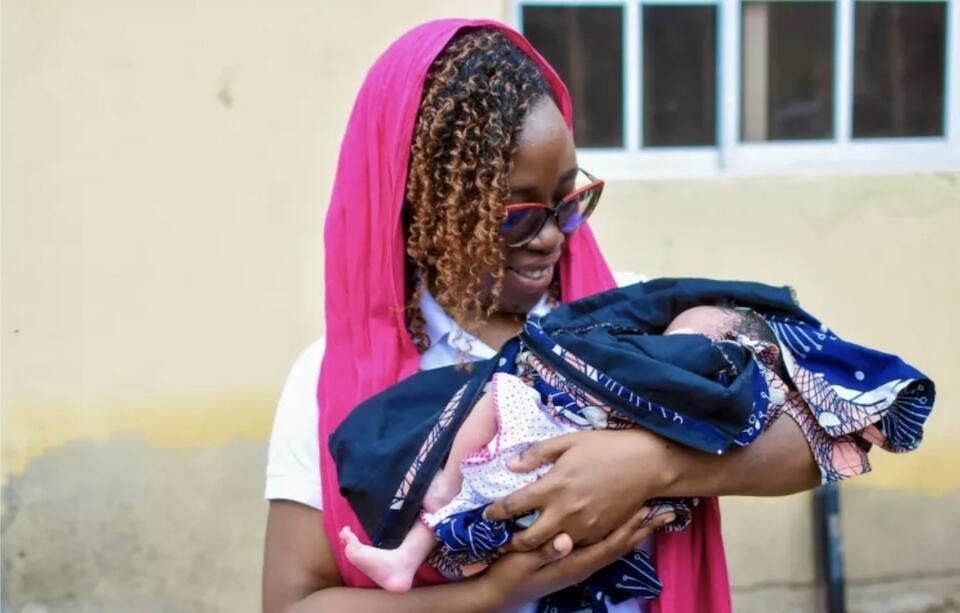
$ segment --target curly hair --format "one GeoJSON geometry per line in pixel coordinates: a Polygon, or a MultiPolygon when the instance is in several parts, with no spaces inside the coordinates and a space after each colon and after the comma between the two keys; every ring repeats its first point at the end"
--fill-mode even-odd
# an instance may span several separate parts
{"type": "Polygon", "coordinates": [[[433,63],[427,75],[414,132],[406,190],[405,222],[407,261],[407,321],[415,344],[421,353],[430,346],[419,305],[423,287],[428,288],[442,308],[468,331],[477,330],[495,312],[504,279],[504,251],[498,231],[506,216],[503,204],[509,196],[508,180],[522,122],[536,101],[551,91],[538,65],[497,30],[469,29],[455,37],[433,63]]]}

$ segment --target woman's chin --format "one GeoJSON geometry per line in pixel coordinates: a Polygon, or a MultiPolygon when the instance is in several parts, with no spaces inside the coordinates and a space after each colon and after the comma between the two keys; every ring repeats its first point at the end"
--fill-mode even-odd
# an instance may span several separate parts
{"type": "Polygon", "coordinates": [[[548,290],[553,279],[554,271],[537,279],[532,279],[507,268],[501,294],[499,310],[506,313],[521,314],[527,314],[542,298],[548,290]]]}

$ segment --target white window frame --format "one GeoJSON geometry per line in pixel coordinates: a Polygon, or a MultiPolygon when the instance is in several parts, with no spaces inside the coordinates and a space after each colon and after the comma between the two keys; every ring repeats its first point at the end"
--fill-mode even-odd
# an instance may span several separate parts
{"type": "Polygon", "coordinates": [[[950,171],[960,170],[960,0],[943,0],[946,9],[944,135],[940,137],[914,137],[871,139],[852,139],[854,24],[855,0],[835,0],[834,138],[824,140],[745,142],[740,141],[740,58],[741,0],[512,0],[512,25],[522,32],[522,9],[526,6],[603,6],[622,7],[623,13],[624,148],[578,148],[580,163],[594,173],[613,180],[680,177],[741,176],[776,174],[814,174],[950,171]],[[642,51],[641,40],[641,7],[645,5],[696,5],[717,7],[717,145],[702,147],[641,147],[640,116],[642,51]]]}

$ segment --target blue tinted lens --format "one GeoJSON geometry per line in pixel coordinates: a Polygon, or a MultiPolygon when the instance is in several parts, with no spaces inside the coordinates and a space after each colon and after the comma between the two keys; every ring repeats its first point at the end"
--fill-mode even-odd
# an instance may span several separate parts
{"type": "Polygon", "coordinates": [[[514,211],[508,212],[508,217],[501,230],[501,234],[508,244],[518,244],[527,240],[536,234],[542,226],[547,214],[546,209],[539,207],[531,207],[514,211]]]}
{"type": "Polygon", "coordinates": [[[508,212],[507,218],[503,225],[503,231],[509,231],[521,225],[529,213],[529,209],[523,209],[521,210],[508,212]]]}
{"type": "Polygon", "coordinates": [[[583,219],[579,211],[574,209],[572,212],[562,217],[561,220],[560,228],[562,232],[567,233],[573,232],[578,227],[582,224],[583,219]]]}

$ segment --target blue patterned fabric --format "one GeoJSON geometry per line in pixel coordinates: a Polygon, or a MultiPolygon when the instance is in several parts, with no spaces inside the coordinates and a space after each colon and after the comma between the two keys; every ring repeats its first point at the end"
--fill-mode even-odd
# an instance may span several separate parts
{"type": "Polygon", "coordinates": [[[477,509],[453,515],[441,521],[436,527],[436,536],[442,544],[449,559],[460,566],[465,566],[479,562],[491,562],[498,549],[506,545],[514,533],[521,529],[514,521],[495,521],[487,520],[482,517],[486,505],[477,509]]]}
{"type": "MultiPolygon", "coordinates": [[[[692,335],[656,336],[645,333],[633,334],[629,363],[634,369],[632,380],[619,380],[593,365],[595,356],[589,351],[584,355],[567,350],[543,329],[547,319],[533,317],[525,324],[521,336],[522,342],[565,378],[593,393],[628,420],[669,438],[706,452],[722,454],[733,444],[743,446],[755,439],[762,429],[768,407],[767,382],[749,350],[732,342],[715,342],[705,337],[692,335]],[[709,398],[715,402],[713,413],[722,413],[722,419],[707,420],[698,417],[689,410],[691,399],[695,399],[709,398]],[[710,365],[705,372],[669,368],[674,364],[692,359],[710,365]],[[740,429],[731,428],[731,423],[741,423],[740,429]],[[730,413],[738,414],[736,419],[730,419],[730,413]]],[[[607,325],[577,330],[578,334],[603,329],[604,334],[624,336],[607,325]]],[[[578,404],[569,396],[561,399],[571,406],[578,404]]]]}
{"type": "Polygon", "coordinates": [[[572,586],[541,599],[537,605],[537,613],[552,613],[588,611],[592,613],[605,613],[607,609],[607,599],[615,605],[630,599],[651,600],[659,596],[663,586],[658,577],[648,553],[644,551],[634,551],[597,572],[581,584],[572,586]]]}
{"type": "MultiPolygon", "coordinates": [[[[538,611],[554,611],[558,612],[588,610],[599,613],[606,610],[606,600],[617,603],[633,598],[654,599],[661,593],[662,585],[648,554],[643,551],[634,551],[595,573],[584,582],[542,599],[538,605],[538,611]]],[[[524,521],[493,521],[482,518],[485,506],[467,512],[455,514],[441,521],[436,528],[436,535],[443,549],[442,556],[447,564],[464,567],[479,563],[490,564],[498,557],[498,549],[507,544],[512,536],[523,528],[524,521]]],[[[649,519],[666,512],[675,512],[676,518],[665,530],[676,531],[685,529],[691,520],[695,499],[655,499],[648,502],[650,508],[649,519]]]]}
{"type": "MultiPolygon", "coordinates": [[[[512,372],[521,362],[538,361],[545,366],[530,380],[546,405],[573,422],[638,425],[684,445],[712,453],[723,453],[731,447],[749,444],[766,426],[771,395],[763,370],[748,348],[734,342],[715,342],[697,335],[660,336],[676,315],[694,306],[723,304],[751,308],[772,325],[793,384],[829,436],[852,436],[894,451],[907,451],[918,445],[935,397],[934,382],[898,358],[844,341],[797,305],[788,289],[753,283],[687,279],[659,279],[603,293],[560,307],[545,317],[529,319],[520,336],[488,363],[477,363],[469,374],[457,369],[420,373],[360,405],[331,437],[330,448],[337,465],[341,489],[376,546],[396,547],[416,520],[427,486],[444,463],[454,437],[495,371],[512,372]]],[[[605,610],[605,599],[654,598],[661,588],[646,554],[636,553],[595,574],[584,583],[553,595],[541,603],[541,611],[605,610]]],[[[483,521],[480,511],[451,517],[437,532],[449,556],[462,565],[491,559],[522,523],[483,521]]],[[[669,501],[680,510],[684,501],[669,501]]]]}
{"type": "Polygon", "coordinates": [[[923,426],[933,407],[936,388],[931,380],[898,357],[844,341],[826,326],[804,312],[802,318],[771,314],[767,319],[781,343],[787,350],[788,368],[796,386],[817,418],[818,424],[834,438],[860,431],[878,421],[884,438],[881,444],[889,451],[902,452],[914,450],[922,440],[923,426]]]}

